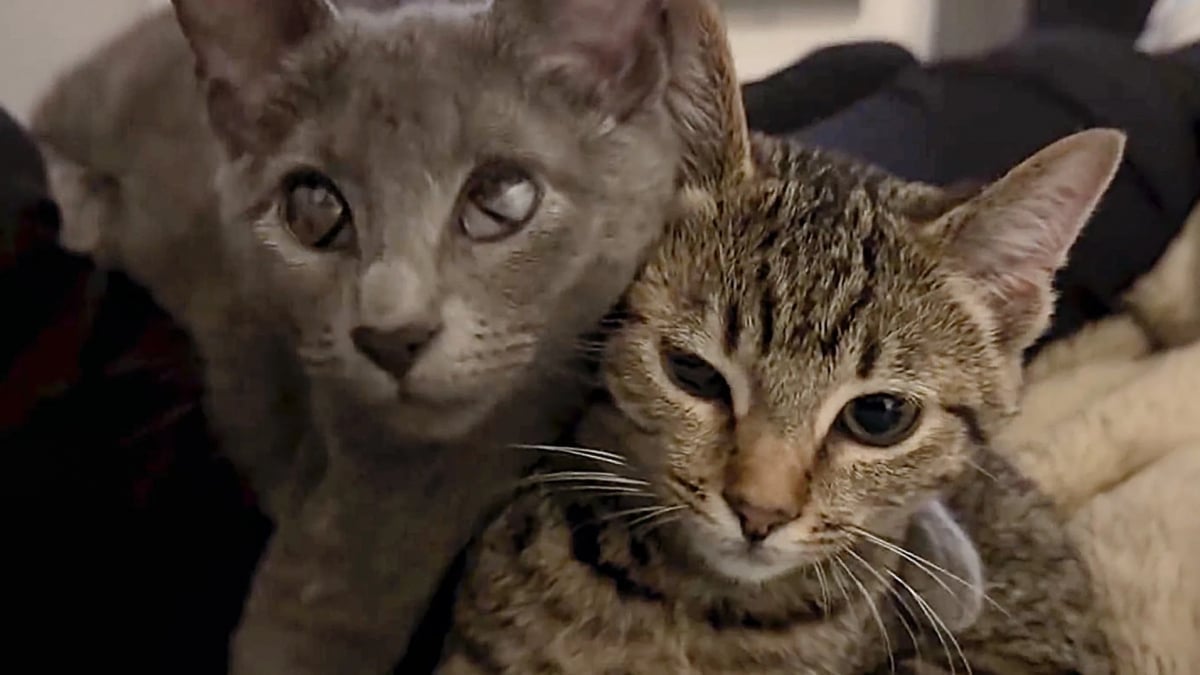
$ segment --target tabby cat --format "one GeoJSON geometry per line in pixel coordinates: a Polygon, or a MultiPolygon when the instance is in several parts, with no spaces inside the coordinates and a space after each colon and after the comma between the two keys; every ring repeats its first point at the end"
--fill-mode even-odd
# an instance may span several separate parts
{"type": "Polygon", "coordinates": [[[1047,147],[986,188],[965,196],[900,180],[850,161],[767,139],[749,140],[737,94],[727,95],[721,146],[695,158],[683,205],[614,317],[600,367],[603,391],[577,430],[577,447],[546,447],[547,461],[476,542],[458,593],[452,631],[439,672],[448,675],[483,673],[857,673],[901,667],[1024,673],[1106,672],[1110,650],[1094,624],[1088,575],[1048,500],[988,449],[988,439],[1018,406],[1022,353],[1045,328],[1052,305],[1052,278],[1113,176],[1123,153],[1124,135],[1112,130],[1087,130],[1047,147]],[[971,555],[978,549],[986,598],[971,594],[971,555]]]}

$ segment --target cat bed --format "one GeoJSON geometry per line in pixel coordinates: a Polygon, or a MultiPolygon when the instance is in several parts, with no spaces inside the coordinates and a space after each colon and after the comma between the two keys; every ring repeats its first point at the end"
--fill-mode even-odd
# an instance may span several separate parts
{"type": "Polygon", "coordinates": [[[996,443],[1001,451],[1055,498],[1092,569],[1106,631],[1117,654],[1116,674],[1193,673],[1200,661],[1200,577],[1193,572],[1200,551],[1200,441],[1200,403],[1192,393],[1200,375],[1200,291],[1200,212],[1198,208],[1160,263],[1127,294],[1128,313],[1103,321],[1045,350],[1030,366],[1024,410],[996,443]]]}

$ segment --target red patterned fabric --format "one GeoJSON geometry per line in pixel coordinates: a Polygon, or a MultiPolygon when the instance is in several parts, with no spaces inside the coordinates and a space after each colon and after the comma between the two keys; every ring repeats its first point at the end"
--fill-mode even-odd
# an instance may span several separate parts
{"type": "Polygon", "coordinates": [[[16,539],[4,538],[5,557],[22,573],[7,595],[6,608],[21,626],[10,644],[36,652],[39,672],[83,672],[114,665],[126,673],[224,673],[228,635],[236,622],[249,577],[270,528],[230,466],[217,453],[201,407],[201,382],[194,352],[186,334],[139,287],[124,276],[100,270],[56,246],[57,211],[44,195],[41,164],[24,135],[0,110],[0,442],[5,513],[14,516],[16,539]]]}

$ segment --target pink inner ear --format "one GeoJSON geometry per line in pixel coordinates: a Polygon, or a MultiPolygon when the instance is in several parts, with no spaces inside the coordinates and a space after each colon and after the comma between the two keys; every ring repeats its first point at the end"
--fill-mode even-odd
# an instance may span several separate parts
{"type": "Polygon", "coordinates": [[[590,79],[601,86],[611,85],[624,80],[641,57],[640,41],[657,28],[666,4],[664,0],[558,0],[552,8],[550,60],[576,64],[576,76],[590,79]]]}
{"type": "Polygon", "coordinates": [[[1112,179],[1121,158],[1124,136],[1108,130],[1091,130],[1063,139],[1034,155],[974,199],[951,212],[948,227],[951,237],[948,255],[983,288],[987,300],[996,313],[1000,331],[1018,342],[1034,338],[1043,329],[1050,310],[1051,289],[1054,275],[1065,262],[1071,248],[1112,179]]]}
{"type": "Polygon", "coordinates": [[[263,75],[276,67],[286,52],[332,21],[335,9],[325,0],[172,0],[182,27],[206,76],[240,85],[263,75]]]}

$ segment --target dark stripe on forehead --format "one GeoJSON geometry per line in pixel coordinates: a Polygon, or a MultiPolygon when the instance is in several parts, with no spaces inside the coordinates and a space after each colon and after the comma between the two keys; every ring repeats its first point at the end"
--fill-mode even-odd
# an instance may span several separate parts
{"type": "Polygon", "coordinates": [[[735,299],[729,301],[725,311],[724,342],[726,353],[733,354],[737,352],[741,334],[741,314],[739,302],[735,299]]]}
{"type": "Polygon", "coordinates": [[[877,364],[880,353],[880,346],[878,341],[873,338],[868,338],[862,349],[856,372],[860,379],[867,379],[873,372],[877,364]]]}
{"type": "Polygon", "coordinates": [[[835,356],[842,341],[862,311],[873,300],[873,288],[868,281],[860,290],[857,296],[842,315],[833,322],[828,330],[820,339],[820,346],[823,356],[830,358],[835,356]]]}
{"type": "Polygon", "coordinates": [[[990,442],[979,421],[978,413],[972,408],[965,406],[945,406],[947,412],[960,420],[966,429],[970,439],[976,446],[989,446],[990,442]]]}
{"type": "Polygon", "coordinates": [[[861,240],[861,248],[862,264],[869,280],[873,279],[877,271],[878,263],[878,251],[880,247],[879,234],[877,231],[872,231],[861,240]]]}
{"type": "Polygon", "coordinates": [[[763,290],[760,300],[759,310],[760,326],[760,352],[763,356],[769,353],[774,342],[776,302],[774,292],[767,286],[763,290]]]}
{"type": "Polygon", "coordinates": [[[764,236],[757,247],[758,252],[762,253],[766,253],[772,250],[776,244],[780,235],[779,229],[772,227],[764,236]]]}

